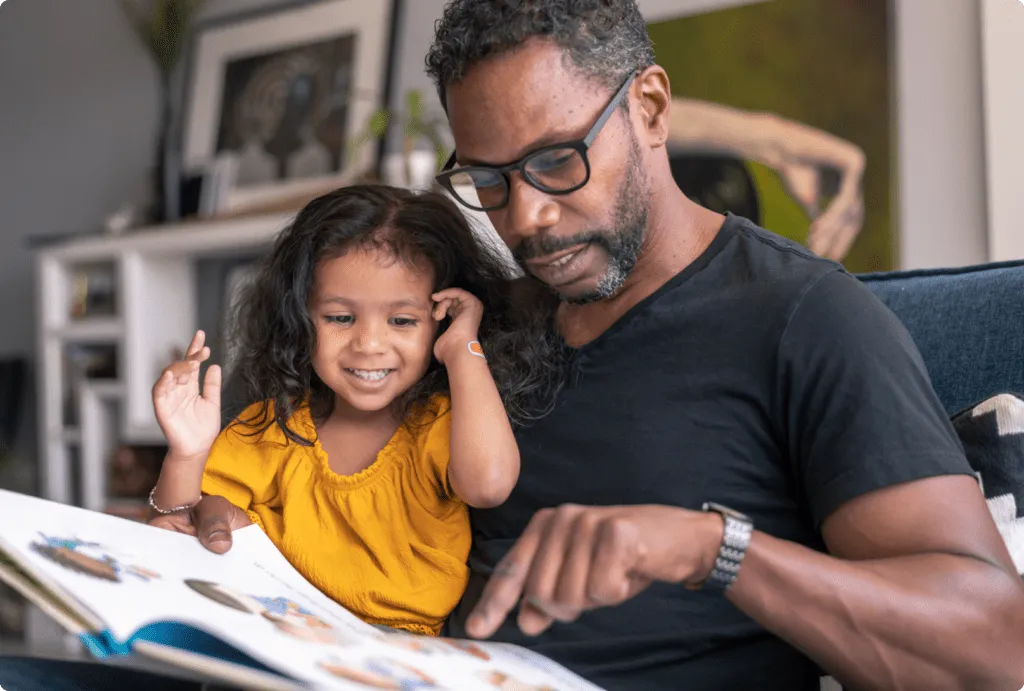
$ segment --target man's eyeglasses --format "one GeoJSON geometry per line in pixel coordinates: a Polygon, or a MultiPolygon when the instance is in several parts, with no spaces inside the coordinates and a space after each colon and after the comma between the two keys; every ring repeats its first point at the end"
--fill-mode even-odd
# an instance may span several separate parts
{"type": "Polygon", "coordinates": [[[587,151],[628,90],[636,75],[634,71],[623,83],[585,136],[579,140],[545,146],[531,152],[517,161],[501,166],[473,165],[451,169],[456,159],[455,152],[435,179],[463,205],[476,211],[490,211],[500,209],[508,203],[510,186],[509,172],[519,171],[527,183],[546,194],[565,195],[580,189],[589,181],[591,172],[587,151]]]}

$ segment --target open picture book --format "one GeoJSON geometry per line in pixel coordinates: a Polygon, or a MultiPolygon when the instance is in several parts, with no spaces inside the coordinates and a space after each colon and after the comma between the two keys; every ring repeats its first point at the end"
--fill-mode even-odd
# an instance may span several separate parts
{"type": "Polygon", "coordinates": [[[96,658],[132,655],[183,670],[190,676],[252,689],[286,689],[307,688],[423,690],[598,691],[596,687],[544,657],[512,645],[421,636],[381,628],[364,623],[303,579],[255,524],[234,532],[232,549],[222,556],[206,551],[194,537],[87,510],[0,490],[0,577],[81,641],[96,658]]]}

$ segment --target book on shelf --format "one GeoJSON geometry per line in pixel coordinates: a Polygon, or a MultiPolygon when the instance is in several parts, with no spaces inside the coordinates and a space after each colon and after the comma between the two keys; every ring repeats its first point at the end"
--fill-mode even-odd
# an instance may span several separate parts
{"type": "Polygon", "coordinates": [[[232,549],[222,556],[206,551],[194,537],[103,514],[0,489],[0,578],[76,637],[99,660],[127,660],[179,670],[183,676],[255,689],[297,689],[306,688],[428,690],[600,691],[596,687],[548,659],[520,647],[505,644],[425,636],[381,628],[362,621],[307,582],[280,553],[257,525],[235,531],[232,549]]]}

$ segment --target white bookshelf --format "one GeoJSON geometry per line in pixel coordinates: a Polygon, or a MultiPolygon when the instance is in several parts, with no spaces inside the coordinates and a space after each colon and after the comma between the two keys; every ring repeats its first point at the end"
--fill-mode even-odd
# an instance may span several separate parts
{"type": "Polygon", "coordinates": [[[150,392],[158,373],[167,365],[175,348],[183,349],[197,327],[198,312],[196,266],[201,259],[251,256],[265,249],[292,218],[293,213],[139,229],[123,236],[84,237],[41,249],[37,255],[37,292],[39,323],[39,431],[44,497],[69,504],[77,497],[86,509],[104,510],[113,503],[105,492],[110,459],[119,443],[154,445],[164,441],[153,415],[150,392]],[[113,274],[115,305],[112,315],[72,317],[75,275],[83,266],[107,266],[113,274]],[[70,387],[64,354],[68,346],[106,346],[116,348],[116,378],[85,379],[70,387]],[[65,419],[66,391],[70,390],[78,416],[75,425],[65,419]]]}

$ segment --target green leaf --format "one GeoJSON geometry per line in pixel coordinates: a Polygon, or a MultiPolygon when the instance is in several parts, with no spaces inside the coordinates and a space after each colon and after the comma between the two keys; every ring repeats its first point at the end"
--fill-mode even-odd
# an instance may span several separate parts
{"type": "Polygon", "coordinates": [[[406,92],[406,115],[409,120],[417,121],[422,118],[423,104],[423,100],[422,93],[417,89],[411,89],[406,92]]]}
{"type": "Polygon", "coordinates": [[[391,111],[383,107],[371,115],[368,125],[368,129],[374,138],[380,138],[385,136],[389,127],[392,117],[391,111]]]}
{"type": "Polygon", "coordinates": [[[436,169],[439,171],[446,163],[450,153],[444,145],[443,143],[437,142],[435,143],[436,169]]]}
{"type": "Polygon", "coordinates": [[[120,0],[121,7],[131,22],[140,39],[151,55],[160,70],[166,74],[171,71],[180,59],[193,18],[205,0],[120,0]]]}

